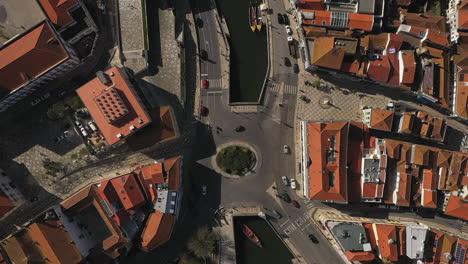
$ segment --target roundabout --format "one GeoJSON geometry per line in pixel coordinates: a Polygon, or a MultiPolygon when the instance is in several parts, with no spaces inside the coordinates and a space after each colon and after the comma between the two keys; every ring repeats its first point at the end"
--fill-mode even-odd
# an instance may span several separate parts
{"type": "Polygon", "coordinates": [[[215,170],[222,175],[229,178],[234,178],[238,179],[250,174],[255,169],[259,166],[260,162],[258,153],[253,146],[243,142],[233,142],[225,144],[218,147],[216,153],[212,158],[212,165],[215,170]]]}

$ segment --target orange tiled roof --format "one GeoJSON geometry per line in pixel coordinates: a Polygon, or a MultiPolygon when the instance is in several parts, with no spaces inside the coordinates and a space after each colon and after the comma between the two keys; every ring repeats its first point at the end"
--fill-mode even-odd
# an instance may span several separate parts
{"type": "Polygon", "coordinates": [[[462,3],[459,7],[458,16],[458,27],[463,29],[467,29],[468,27],[468,1],[462,1],[462,3]]]}
{"type": "Polygon", "coordinates": [[[399,160],[400,159],[401,149],[402,145],[401,142],[393,140],[387,140],[389,139],[385,140],[386,144],[386,148],[388,157],[391,158],[399,160]]]}
{"type": "Polygon", "coordinates": [[[14,209],[15,205],[13,203],[6,195],[1,189],[0,191],[0,218],[2,218],[2,217],[13,209],[14,209]]]}
{"type": "Polygon", "coordinates": [[[396,229],[395,225],[390,225],[376,224],[375,227],[376,231],[377,243],[379,247],[379,251],[381,255],[381,257],[392,261],[398,261],[398,241],[396,229]]]}
{"type": "Polygon", "coordinates": [[[426,146],[420,145],[416,145],[415,143],[412,148],[412,158],[411,163],[418,165],[425,166],[429,165],[429,164],[432,160],[432,152],[430,148],[426,146]]]}
{"type": "Polygon", "coordinates": [[[425,189],[432,190],[436,190],[437,188],[438,176],[436,172],[430,169],[423,169],[423,177],[422,188],[425,189]]]}
{"type": "Polygon", "coordinates": [[[455,100],[455,110],[458,115],[464,118],[468,118],[468,74],[466,73],[459,73],[458,75],[457,90],[455,100]]]}
{"type": "Polygon", "coordinates": [[[314,49],[312,61],[312,64],[316,66],[328,68],[338,70],[340,70],[344,59],[345,51],[341,49],[334,47],[335,38],[329,37],[319,38],[315,39],[314,44],[314,49]]]}
{"type": "Polygon", "coordinates": [[[452,157],[452,159],[450,165],[449,173],[447,177],[447,187],[446,185],[447,190],[454,191],[459,189],[460,188],[459,183],[461,180],[461,175],[464,170],[464,166],[466,166],[466,161],[468,157],[464,155],[461,153],[454,153],[452,157]]]}
{"type": "Polygon", "coordinates": [[[360,252],[353,252],[348,250],[344,252],[349,261],[353,261],[351,262],[358,261],[370,261],[375,260],[375,256],[373,252],[372,251],[366,252],[358,251],[360,252]]]}
{"type": "Polygon", "coordinates": [[[175,221],[175,216],[171,214],[165,214],[160,211],[156,211],[151,213],[148,219],[144,229],[141,236],[142,241],[141,246],[142,249],[147,252],[151,251],[155,249],[166,242],[170,239],[175,221]]]}
{"type": "Polygon", "coordinates": [[[436,253],[434,257],[436,261],[436,263],[445,264],[451,264],[453,263],[451,258],[447,259],[445,255],[449,254],[454,257],[455,253],[457,238],[449,235],[445,233],[443,236],[438,239],[436,253]]]}
{"type": "Polygon", "coordinates": [[[464,220],[468,220],[468,202],[461,199],[461,197],[457,196],[451,195],[448,201],[447,205],[445,209],[445,214],[463,219],[464,220]]]}
{"type": "Polygon", "coordinates": [[[323,10],[323,0],[299,0],[298,5],[299,8],[302,9],[310,9],[319,10],[323,10]]]}
{"type": "Polygon", "coordinates": [[[31,80],[37,78],[52,68],[67,60],[69,57],[66,51],[48,23],[44,22],[26,34],[18,39],[0,49],[0,82],[0,88],[4,89],[11,92],[25,85],[31,80]]]}
{"type": "Polygon", "coordinates": [[[57,25],[61,26],[65,26],[73,22],[74,20],[70,14],[68,10],[78,4],[78,0],[39,0],[47,15],[52,22],[57,25]]]}
{"type": "Polygon", "coordinates": [[[117,67],[113,67],[104,73],[108,83],[104,84],[97,77],[78,89],[77,92],[83,102],[88,109],[103,136],[110,145],[114,144],[150,123],[151,121],[128,81],[125,73],[117,67]]]}
{"type": "Polygon", "coordinates": [[[146,166],[140,170],[135,171],[143,188],[146,198],[152,202],[155,202],[157,195],[156,188],[156,184],[161,184],[165,182],[163,167],[162,163],[153,164],[146,166]]]}
{"type": "Polygon", "coordinates": [[[309,15],[313,15],[313,19],[309,19],[307,18],[303,20],[303,24],[307,26],[318,26],[322,27],[331,26],[331,18],[332,14],[330,11],[312,10],[302,10],[303,13],[313,13],[309,15]]]}
{"type": "Polygon", "coordinates": [[[408,174],[403,172],[399,172],[398,192],[396,194],[396,205],[401,206],[406,206],[406,207],[410,205],[411,188],[412,176],[408,174]]]}
{"type": "Polygon", "coordinates": [[[443,16],[426,15],[425,13],[424,15],[413,13],[405,12],[403,13],[404,19],[404,24],[415,26],[423,28],[427,28],[441,31],[442,32],[446,32],[447,27],[446,26],[446,18],[443,16]]]}
{"type": "Polygon", "coordinates": [[[373,15],[365,14],[354,13],[350,13],[348,14],[349,18],[348,27],[350,29],[361,29],[367,31],[371,31],[374,23],[374,17],[373,15]]]}
{"type": "Polygon", "coordinates": [[[454,264],[463,264],[468,263],[468,240],[458,238],[457,245],[456,253],[458,253],[460,254],[460,258],[456,258],[454,264]]]}
{"type": "Polygon", "coordinates": [[[400,127],[400,131],[398,132],[410,134],[413,130],[414,120],[415,116],[411,113],[405,113],[401,116],[400,127]]]}
{"type": "Polygon", "coordinates": [[[393,120],[394,115],[392,111],[377,109],[372,109],[371,112],[371,120],[370,125],[371,123],[371,128],[376,129],[387,131],[391,131],[393,120]]]}
{"type": "Polygon", "coordinates": [[[347,160],[347,152],[348,134],[350,125],[349,122],[337,122],[315,123],[311,122],[307,124],[308,138],[308,150],[310,159],[313,161],[309,167],[310,199],[344,202],[348,202],[347,181],[347,172],[346,168],[347,160]],[[331,147],[334,150],[330,151],[331,147]]]}
{"type": "Polygon", "coordinates": [[[33,223],[27,228],[32,240],[36,242],[42,254],[47,258],[49,263],[54,264],[61,264],[66,263],[68,264],[81,263],[82,259],[80,252],[73,242],[71,244],[71,237],[59,221],[48,220],[44,223],[33,223]]]}
{"type": "Polygon", "coordinates": [[[406,253],[406,227],[404,226],[398,226],[397,228],[399,244],[399,255],[405,255],[406,253]]]}
{"type": "Polygon", "coordinates": [[[170,190],[178,190],[180,187],[180,182],[181,174],[180,176],[181,170],[181,164],[182,158],[180,156],[164,160],[164,168],[167,174],[168,188],[170,190]]]}
{"type": "Polygon", "coordinates": [[[432,124],[432,128],[431,139],[442,142],[445,140],[445,135],[447,127],[445,120],[437,117],[433,119],[432,124]]]}
{"type": "Polygon", "coordinates": [[[117,177],[110,180],[124,208],[131,214],[135,212],[133,209],[137,208],[144,204],[145,199],[133,173],[117,177]]]}
{"type": "Polygon", "coordinates": [[[436,30],[430,29],[429,30],[425,40],[436,44],[442,46],[446,47],[450,45],[449,38],[450,33],[444,33],[436,30]]]}
{"type": "Polygon", "coordinates": [[[421,203],[423,207],[430,208],[437,208],[437,191],[435,190],[429,190],[423,189],[421,198],[422,202],[421,203]]]}
{"type": "Polygon", "coordinates": [[[403,64],[403,69],[400,69],[403,71],[402,78],[400,82],[406,84],[412,84],[414,81],[415,74],[416,68],[416,64],[415,59],[414,52],[410,51],[402,51],[400,52],[403,64]]]}

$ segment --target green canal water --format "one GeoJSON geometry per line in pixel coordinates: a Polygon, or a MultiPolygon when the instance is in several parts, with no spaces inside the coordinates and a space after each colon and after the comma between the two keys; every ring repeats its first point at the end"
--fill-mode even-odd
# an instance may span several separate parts
{"type": "Polygon", "coordinates": [[[257,102],[259,99],[263,83],[266,75],[268,63],[268,49],[266,29],[265,25],[263,25],[261,32],[256,31],[252,33],[249,24],[248,8],[251,0],[216,0],[218,9],[227,22],[229,30],[231,36],[229,41],[231,54],[230,63],[231,67],[230,102],[257,102]]]}
{"type": "Polygon", "coordinates": [[[273,230],[271,228],[266,221],[258,217],[236,217],[234,220],[235,229],[236,251],[236,259],[238,264],[287,264],[292,263],[291,260],[293,256],[273,230]],[[243,233],[241,228],[242,224],[247,224],[259,238],[263,245],[262,249],[250,241],[243,233]]]}

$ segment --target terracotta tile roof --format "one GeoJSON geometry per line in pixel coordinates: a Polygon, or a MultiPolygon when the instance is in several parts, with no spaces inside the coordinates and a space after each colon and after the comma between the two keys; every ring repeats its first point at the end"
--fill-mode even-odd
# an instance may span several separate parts
{"type": "Polygon", "coordinates": [[[399,160],[400,158],[402,144],[398,141],[392,140],[387,140],[389,139],[385,140],[386,144],[386,148],[388,157],[391,158],[399,160]]]}
{"type": "Polygon", "coordinates": [[[160,211],[156,211],[151,213],[148,219],[144,229],[141,236],[142,241],[141,243],[141,247],[144,251],[148,252],[153,250],[165,243],[170,239],[175,221],[175,216],[170,214],[165,214],[160,211]]]}
{"type": "Polygon", "coordinates": [[[414,81],[416,69],[416,63],[414,53],[414,51],[400,51],[400,56],[402,61],[403,69],[400,69],[402,73],[400,80],[400,83],[408,84],[412,84],[414,81]]]}
{"type": "Polygon", "coordinates": [[[423,189],[422,192],[421,200],[421,204],[423,207],[430,208],[437,208],[437,191],[435,190],[429,190],[423,189]]]}
{"type": "Polygon", "coordinates": [[[179,156],[173,158],[164,160],[164,168],[167,174],[168,189],[171,190],[177,190],[180,188],[181,170],[181,166],[182,158],[179,156]]]}
{"type": "Polygon", "coordinates": [[[377,241],[378,247],[379,245],[379,250],[381,257],[393,261],[398,261],[398,241],[396,227],[393,225],[376,224],[375,226],[377,241]]]}
{"type": "Polygon", "coordinates": [[[437,246],[436,254],[434,257],[436,261],[440,261],[436,263],[445,264],[451,264],[453,263],[451,258],[447,259],[447,254],[450,254],[451,257],[455,255],[454,253],[455,253],[457,238],[449,235],[448,234],[444,234],[443,236],[438,239],[437,246]]]}
{"type": "Polygon", "coordinates": [[[450,45],[449,38],[450,34],[448,33],[444,33],[436,30],[430,29],[429,28],[426,38],[425,42],[426,41],[442,46],[447,47],[450,45]]]}
{"type": "Polygon", "coordinates": [[[78,249],[72,241],[70,236],[59,221],[51,221],[53,220],[42,223],[33,223],[27,228],[33,241],[37,242],[37,246],[46,259],[47,258],[49,263],[54,264],[62,264],[66,263],[68,264],[81,263],[82,259],[81,255],[78,249]]]}
{"type": "Polygon", "coordinates": [[[410,134],[413,132],[414,122],[415,117],[414,114],[410,113],[405,113],[401,116],[400,120],[399,131],[397,132],[401,133],[405,133],[410,134]]]}
{"type": "Polygon", "coordinates": [[[9,212],[15,208],[15,206],[11,200],[8,197],[1,189],[0,192],[0,218],[1,218],[9,212]]]}
{"type": "Polygon", "coordinates": [[[7,254],[10,260],[14,263],[23,264],[34,263],[34,261],[38,261],[38,263],[43,260],[43,256],[37,246],[35,246],[29,232],[24,229],[14,235],[7,238],[0,243],[7,254]]]}
{"type": "Polygon", "coordinates": [[[371,124],[370,128],[377,129],[387,131],[391,131],[393,120],[394,115],[392,111],[377,109],[372,109],[371,112],[371,120],[370,124],[371,124]]]}
{"type": "Polygon", "coordinates": [[[424,166],[428,166],[432,161],[432,157],[433,155],[431,150],[428,146],[418,145],[414,144],[412,147],[411,159],[411,163],[418,165],[424,166]]]}
{"type": "Polygon", "coordinates": [[[398,171],[402,172],[406,172],[407,170],[406,166],[407,167],[411,162],[412,146],[413,145],[405,142],[401,142],[402,145],[401,150],[400,160],[398,162],[398,167],[399,165],[398,171]]]}
{"type": "Polygon", "coordinates": [[[457,196],[451,195],[448,201],[447,205],[445,209],[445,214],[466,220],[468,220],[468,202],[463,200],[462,200],[460,196],[457,196]]]}
{"type": "Polygon", "coordinates": [[[399,255],[406,255],[406,227],[404,226],[398,226],[397,229],[399,243],[399,255]]]}
{"type": "Polygon", "coordinates": [[[314,10],[302,10],[304,14],[307,14],[307,17],[312,15],[312,19],[307,18],[303,20],[303,24],[305,25],[316,26],[320,26],[322,27],[327,26],[331,26],[331,22],[332,12],[328,11],[314,10]]]}
{"type": "Polygon", "coordinates": [[[156,184],[160,184],[165,182],[163,167],[162,163],[155,163],[145,167],[140,170],[134,171],[138,176],[140,182],[143,187],[144,192],[147,200],[149,200],[154,203],[157,197],[156,184]]]}
{"type": "Polygon", "coordinates": [[[121,202],[124,207],[130,214],[134,214],[136,209],[144,204],[145,199],[136,179],[134,174],[133,173],[117,177],[110,180],[121,202]]]}
{"type": "Polygon", "coordinates": [[[423,28],[427,28],[437,30],[442,32],[446,32],[447,28],[446,23],[446,18],[443,16],[438,16],[422,14],[413,13],[405,12],[401,12],[404,18],[403,23],[409,25],[423,28]]]}
{"type": "Polygon", "coordinates": [[[374,17],[373,15],[365,14],[354,13],[350,13],[348,14],[349,18],[348,27],[350,29],[359,29],[367,31],[371,31],[374,23],[374,17]]]}
{"type": "Polygon", "coordinates": [[[441,118],[435,117],[432,122],[432,129],[430,138],[433,140],[437,141],[442,142],[445,140],[445,136],[447,128],[447,126],[446,121],[441,118]]]}
{"type": "Polygon", "coordinates": [[[383,55],[382,54],[381,59],[373,60],[369,61],[368,66],[367,72],[368,76],[369,79],[380,82],[387,83],[391,74],[392,69],[391,66],[388,56],[383,55]]]}
{"type": "Polygon", "coordinates": [[[75,21],[68,11],[71,8],[78,4],[78,0],[39,0],[47,15],[52,22],[60,27],[65,26],[75,21]]]}
{"type": "Polygon", "coordinates": [[[353,252],[348,250],[344,252],[348,260],[352,262],[357,261],[371,261],[375,260],[375,256],[373,252],[372,251],[366,252],[358,251],[360,252],[353,252]]]}
{"type": "Polygon", "coordinates": [[[458,238],[456,251],[454,264],[464,264],[468,262],[468,240],[463,240],[465,239],[458,238]]]}
{"type": "Polygon", "coordinates": [[[462,174],[466,165],[467,157],[464,155],[460,153],[454,153],[452,157],[452,159],[450,165],[449,173],[447,177],[446,189],[452,191],[460,189],[461,175],[462,174]]]}
{"type": "Polygon", "coordinates": [[[468,1],[464,0],[463,0],[461,4],[458,7],[458,27],[462,29],[468,29],[468,1]]]}
{"type": "Polygon", "coordinates": [[[338,48],[334,48],[335,38],[328,37],[326,38],[319,38],[315,39],[314,44],[314,49],[312,61],[312,64],[316,66],[328,68],[338,70],[340,70],[344,58],[345,52],[344,50],[338,48]]]}
{"type": "Polygon", "coordinates": [[[437,163],[436,163],[438,167],[449,167],[452,155],[452,152],[442,150],[438,152],[437,159],[437,163]]]}
{"type": "Polygon", "coordinates": [[[0,50],[0,81],[0,88],[4,89],[11,92],[25,85],[31,80],[37,78],[52,68],[67,60],[69,56],[61,43],[48,23],[44,22],[23,36],[11,43],[2,47],[0,50]]]}
{"type": "Polygon", "coordinates": [[[466,73],[460,73],[456,76],[458,76],[457,88],[455,100],[455,110],[458,115],[464,118],[468,118],[468,74],[466,73]]]}
{"type": "Polygon", "coordinates": [[[347,160],[347,154],[348,134],[350,125],[349,122],[336,122],[316,123],[310,122],[307,124],[308,138],[308,149],[310,160],[315,161],[309,166],[310,198],[312,199],[328,201],[344,202],[348,202],[347,181],[347,172],[346,168],[347,160]]]}
{"type": "Polygon", "coordinates": [[[323,0],[299,0],[298,5],[299,8],[302,9],[310,9],[319,10],[323,10],[324,6],[323,4],[323,0]]]}
{"type": "Polygon", "coordinates": [[[423,177],[422,188],[425,189],[432,190],[436,190],[437,188],[438,176],[436,172],[430,169],[423,169],[423,177]]]}
{"type": "Polygon", "coordinates": [[[406,207],[410,206],[411,192],[411,185],[412,179],[411,175],[408,174],[403,172],[399,172],[398,187],[398,191],[394,194],[396,199],[395,204],[399,206],[406,206],[406,207]]]}
{"type": "Polygon", "coordinates": [[[125,73],[116,66],[103,73],[107,83],[103,83],[98,77],[94,79],[78,89],[77,92],[83,102],[88,109],[91,115],[95,121],[100,131],[110,146],[113,145],[133,133],[150,123],[151,121],[143,106],[130,84],[125,73]]]}
{"type": "Polygon", "coordinates": [[[377,250],[378,248],[378,247],[375,234],[372,223],[363,223],[363,225],[366,231],[368,240],[371,244],[371,246],[373,250],[377,250]]]}

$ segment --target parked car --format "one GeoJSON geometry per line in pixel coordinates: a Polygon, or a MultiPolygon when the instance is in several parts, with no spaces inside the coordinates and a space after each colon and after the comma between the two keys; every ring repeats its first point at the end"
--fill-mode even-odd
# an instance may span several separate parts
{"type": "Polygon", "coordinates": [[[277,16],[279,25],[280,24],[284,24],[285,23],[284,18],[282,14],[278,13],[277,16]]]}
{"type": "Polygon", "coordinates": [[[285,25],[286,31],[288,35],[292,35],[293,33],[293,32],[290,26],[286,25],[286,27],[285,25]]]}
{"type": "Polygon", "coordinates": [[[241,132],[245,131],[245,127],[244,127],[240,125],[238,126],[234,129],[236,133],[237,132],[241,132]]]}
{"type": "Polygon", "coordinates": [[[204,106],[201,106],[200,109],[200,114],[203,116],[207,116],[208,114],[208,108],[204,106]]]}
{"type": "Polygon", "coordinates": [[[295,73],[299,73],[299,68],[298,64],[294,64],[293,67],[294,74],[295,73]]]}
{"type": "Polygon", "coordinates": [[[294,189],[295,191],[296,187],[296,183],[295,179],[291,179],[290,181],[290,185],[291,189],[294,189]]]}
{"type": "Polygon", "coordinates": [[[202,83],[202,87],[205,89],[207,89],[209,85],[209,84],[208,80],[203,80],[202,83]]]}
{"type": "Polygon", "coordinates": [[[288,154],[289,152],[289,147],[287,145],[283,145],[283,152],[284,154],[288,154]]]}
{"type": "Polygon", "coordinates": [[[316,244],[320,243],[319,242],[317,238],[312,234],[309,234],[308,236],[311,241],[316,244]]]}
{"type": "Polygon", "coordinates": [[[204,183],[202,186],[202,195],[205,196],[207,195],[207,187],[204,183]]]}
{"type": "Polygon", "coordinates": [[[93,121],[89,121],[88,124],[89,128],[93,131],[97,131],[97,128],[93,121]]]}
{"type": "Polygon", "coordinates": [[[290,23],[289,18],[287,14],[283,14],[283,18],[285,26],[286,25],[290,25],[290,23]]]}
{"type": "Polygon", "coordinates": [[[272,210],[272,216],[276,219],[281,219],[282,217],[282,215],[278,212],[276,210],[272,210]]]}
{"type": "Polygon", "coordinates": [[[281,178],[282,182],[285,186],[288,186],[289,183],[287,177],[286,176],[282,176],[281,178]]]}
{"type": "Polygon", "coordinates": [[[88,133],[85,128],[81,126],[80,128],[81,134],[85,137],[89,136],[88,135],[88,133]]]}
{"type": "Polygon", "coordinates": [[[283,201],[287,202],[285,203],[289,203],[291,202],[291,198],[289,196],[285,191],[281,196],[282,196],[283,201]]]}
{"type": "Polygon", "coordinates": [[[300,208],[300,207],[299,203],[295,200],[292,200],[291,202],[294,207],[296,208],[300,208]]]}
{"type": "Polygon", "coordinates": [[[291,65],[291,63],[288,57],[284,57],[284,64],[285,66],[290,67],[291,65]]]}

